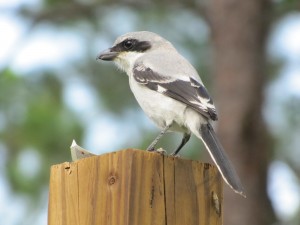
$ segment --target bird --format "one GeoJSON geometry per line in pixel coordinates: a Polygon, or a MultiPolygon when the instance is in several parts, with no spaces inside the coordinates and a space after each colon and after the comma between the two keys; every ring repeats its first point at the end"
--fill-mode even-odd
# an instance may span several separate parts
{"type": "Polygon", "coordinates": [[[161,137],[167,132],[179,132],[184,134],[180,144],[171,155],[176,156],[182,148],[189,140],[192,134],[202,140],[212,159],[216,165],[225,182],[237,193],[245,197],[244,190],[239,177],[220,142],[212,126],[212,122],[217,120],[218,117],[214,103],[196,70],[176,49],[169,41],[157,34],[149,31],[137,31],[124,34],[117,38],[112,47],[103,51],[97,56],[97,60],[109,61],[113,61],[119,69],[125,72],[129,78],[129,85],[132,92],[140,106],[148,117],[162,130],[149,146],[146,150],[154,151],[156,145],[161,137]]]}

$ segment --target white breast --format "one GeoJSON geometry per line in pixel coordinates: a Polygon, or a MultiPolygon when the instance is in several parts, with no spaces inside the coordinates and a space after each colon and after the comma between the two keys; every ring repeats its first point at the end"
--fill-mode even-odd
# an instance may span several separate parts
{"type": "Polygon", "coordinates": [[[175,131],[184,132],[186,131],[184,118],[184,114],[186,109],[186,105],[162,94],[152,90],[136,82],[132,76],[129,76],[129,84],[132,91],[136,99],[141,107],[148,117],[156,123],[156,125],[162,129],[166,127],[167,125],[172,124],[171,130],[175,131]]]}

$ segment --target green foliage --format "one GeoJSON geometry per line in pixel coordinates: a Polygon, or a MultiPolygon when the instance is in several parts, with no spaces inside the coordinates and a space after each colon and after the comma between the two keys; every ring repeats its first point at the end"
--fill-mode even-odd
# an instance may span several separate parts
{"type": "MultiPolygon", "coordinates": [[[[80,140],[82,136],[82,125],[78,123],[78,119],[64,104],[61,99],[62,87],[61,83],[57,80],[53,74],[47,73],[40,76],[33,75],[33,77],[21,76],[14,74],[11,70],[2,71],[0,85],[0,114],[4,115],[5,120],[3,127],[0,132],[1,141],[5,146],[7,150],[6,173],[12,188],[17,192],[30,194],[37,197],[37,194],[49,179],[49,167],[53,164],[68,160],[70,158],[68,149],[73,138],[80,140]],[[34,177],[26,176],[22,173],[22,169],[19,165],[19,157],[26,148],[30,148],[37,152],[41,165],[40,169],[34,177]]],[[[28,162],[28,167],[30,167],[30,162],[28,162]]]]}

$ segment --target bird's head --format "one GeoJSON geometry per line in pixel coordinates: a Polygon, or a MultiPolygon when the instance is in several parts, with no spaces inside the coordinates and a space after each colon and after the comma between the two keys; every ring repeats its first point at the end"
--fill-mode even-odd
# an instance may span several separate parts
{"type": "Polygon", "coordinates": [[[127,72],[128,70],[132,68],[137,59],[147,53],[163,46],[172,46],[171,43],[166,40],[160,36],[152,32],[144,31],[140,31],[138,32],[131,32],[118,37],[112,47],[102,52],[97,56],[97,60],[114,61],[118,67],[127,72]]]}

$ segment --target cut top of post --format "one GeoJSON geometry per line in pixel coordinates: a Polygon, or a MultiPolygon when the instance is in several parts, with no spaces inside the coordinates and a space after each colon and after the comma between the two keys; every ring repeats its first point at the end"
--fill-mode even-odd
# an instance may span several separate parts
{"type": "Polygon", "coordinates": [[[48,219],[48,225],[157,225],[222,225],[223,182],[217,168],[206,163],[167,156],[157,153],[151,153],[146,151],[131,149],[119,151],[82,159],[76,162],[59,164],[51,167],[48,219]]]}

